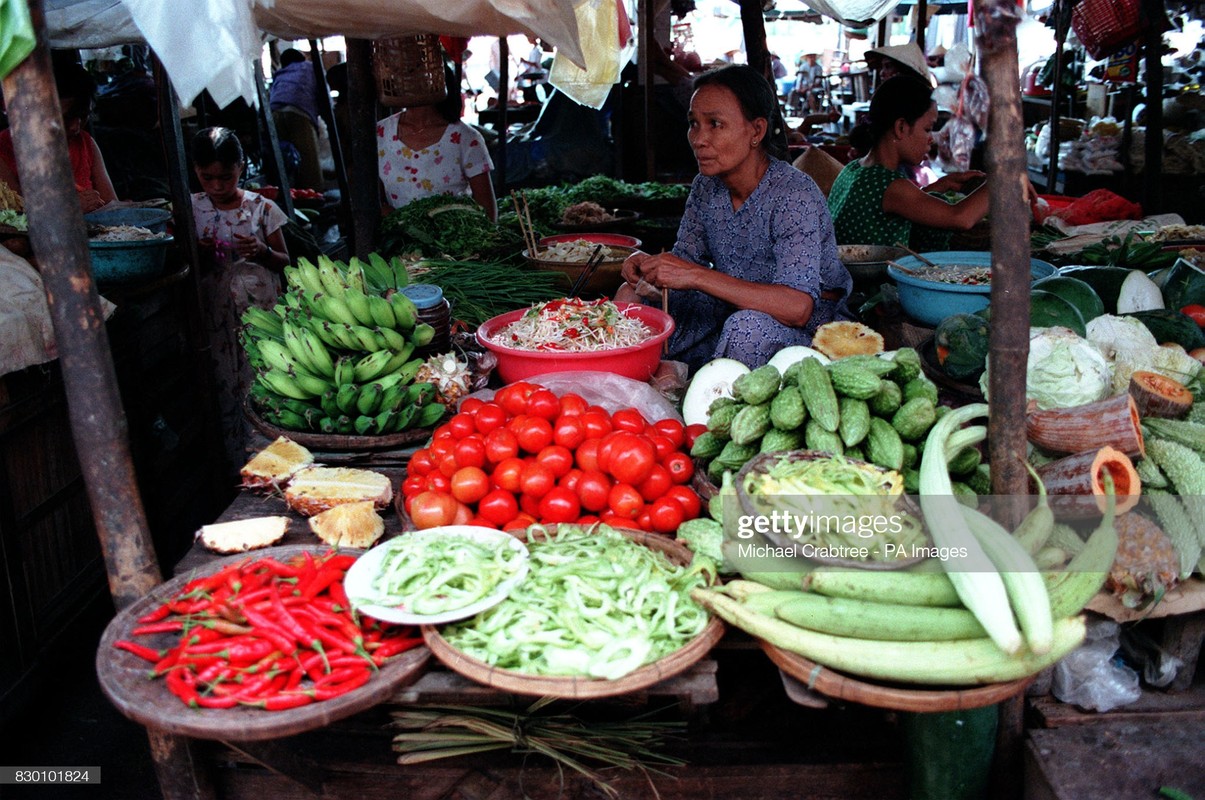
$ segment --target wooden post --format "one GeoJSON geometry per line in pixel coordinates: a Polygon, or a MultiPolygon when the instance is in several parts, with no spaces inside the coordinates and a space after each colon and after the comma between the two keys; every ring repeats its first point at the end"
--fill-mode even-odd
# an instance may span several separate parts
{"type": "Polygon", "coordinates": [[[381,202],[377,170],[376,121],[376,92],[372,61],[372,43],[368,40],[350,38],[347,42],[349,120],[351,132],[348,205],[351,221],[352,252],[363,259],[372,251],[375,232],[381,216],[381,202]]]}
{"type": "Polygon", "coordinates": [[[340,190],[341,202],[345,208],[349,191],[348,177],[342,149],[327,81],[320,42],[316,39],[308,39],[315,76],[320,114],[328,129],[328,134],[335,166],[336,180],[340,190]]]}
{"type": "Polygon", "coordinates": [[[926,38],[928,19],[928,7],[927,0],[919,0],[916,6],[917,19],[915,32],[916,34],[916,43],[924,54],[926,51],[926,38]]]}
{"type": "Polygon", "coordinates": [[[656,10],[654,0],[639,0],[638,14],[639,18],[638,59],[639,82],[642,88],[642,141],[645,152],[645,172],[643,180],[650,181],[655,179],[656,162],[654,149],[651,145],[653,140],[654,84],[655,79],[652,67],[652,48],[662,46],[654,38],[656,10]]]}
{"type": "Polygon", "coordinates": [[[1143,44],[1146,83],[1145,154],[1143,177],[1142,208],[1147,215],[1163,211],[1162,173],[1163,133],[1162,105],[1163,101],[1162,26],[1153,22],[1167,15],[1162,3],[1157,0],[1143,0],[1144,12],[1151,22],[1144,33],[1143,44]]]}
{"type": "Polygon", "coordinates": [[[1055,0],[1052,12],[1055,16],[1055,38],[1056,48],[1054,56],[1053,87],[1050,99],[1049,142],[1049,157],[1046,188],[1046,193],[1057,194],[1059,135],[1059,121],[1061,110],[1059,100],[1062,93],[1063,55],[1069,24],[1069,15],[1066,4],[1069,0],[1055,0]]]}
{"type": "Polygon", "coordinates": [[[763,13],[763,3],[759,0],[740,0],[740,9],[747,61],[749,65],[772,81],[772,73],[770,69],[770,60],[767,46],[765,24],[763,13]]]}
{"type": "Polygon", "coordinates": [[[509,80],[509,44],[507,36],[500,36],[499,41],[499,94],[497,107],[498,115],[497,121],[499,137],[495,167],[497,172],[496,183],[498,193],[505,195],[507,183],[507,144],[509,124],[509,97],[510,93],[509,80]]]}
{"type": "Polygon", "coordinates": [[[259,120],[265,135],[259,138],[262,143],[266,137],[270,157],[264,160],[271,168],[269,175],[273,174],[279,189],[276,202],[290,219],[294,219],[294,209],[290,191],[291,187],[285,169],[279,140],[270,108],[270,98],[264,82],[260,60],[255,60],[252,64],[253,78],[259,103],[259,120]]]}
{"type": "MultiPolygon", "coordinates": [[[[105,563],[110,590],[118,610],[138,600],[162,581],[136,480],[127,437],[127,423],[121,403],[103,315],[91,272],[85,229],[70,162],[46,38],[43,0],[28,0],[37,39],[35,51],[2,81],[13,133],[14,150],[24,192],[31,244],[38,258],[56,338],[71,427],[105,563]]],[[[162,795],[169,800],[207,800],[215,795],[203,771],[196,771],[190,741],[147,729],[162,795]]]]}
{"type": "MultiPolygon", "coordinates": [[[[987,161],[989,179],[992,259],[989,394],[992,403],[988,427],[993,495],[1008,498],[997,506],[997,518],[1009,529],[1017,527],[1026,510],[1022,497],[1029,494],[1028,477],[1024,467],[1027,443],[1025,421],[1027,364],[1029,349],[1030,264],[1029,237],[1028,179],[1022,132],[1024,127],[1018,81],[1019,71],[1016,28],[1021,19],[1015,0],[975,0],[977,44],[982,57],[980,71],[987,85],[990,102],[987,161]]],[[[1005,705],[996,741],[994,795],[1002,799],[1021,796],[1023,724],[1017,704],[1005,705]]]]}

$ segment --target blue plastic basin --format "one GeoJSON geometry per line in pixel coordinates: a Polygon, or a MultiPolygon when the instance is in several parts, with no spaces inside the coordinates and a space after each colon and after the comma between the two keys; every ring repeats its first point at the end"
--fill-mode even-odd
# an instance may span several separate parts
{"type": "Polygon", "coordinates": [[[98,282],[126,282],[159,276],[163,271],[168,248],[174,240],[171,236],[163,238],[127,241],[88,241],[94,280],[98,282]]]}
{"type": "MultiPolygon", "coordinates": [[[[946,317],[961,313],[973,313],[989,306],[991,285],[965,285],[917,278],[889,265],[887,273],[897,284],[900,304],[908,315],[924,325],[935,327],[946,317]]],[[[947,251],[921,254],[937,265],[988,267],[992,265],[992,253],[984,251],[947,251]]],[[[1031,274],[1033,281],[1054,274],[1056,270],[1051,263],[1031,258],[1031,274]]],[[[901,267],[920,270],[926,266],[916,257],[909,256],[896,261],[901,267]]]]}

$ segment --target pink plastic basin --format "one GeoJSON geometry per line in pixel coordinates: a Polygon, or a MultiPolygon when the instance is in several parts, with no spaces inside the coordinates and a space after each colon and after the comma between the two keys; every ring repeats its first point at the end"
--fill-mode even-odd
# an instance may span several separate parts
{"type": "Polygon", "coordinates": [[[557,352],[522,350],[501,345],[491,339],[498,330],[519,318],[528,309],[521,309],[503,314],[486,321],[477,329],[476,338],[481,344],[495,354],[498,360],[497,371],[503,381],[509,383],[549,372],[582,371],[609,372],[642,381],[648,380],[656,370],[661,358],[662,344],[674,331],[674,322],[670,316],[657,308],[641,304],[618,303],[619,308],[628,316],[640,319],[654,333],[649,339],[638,345],[609,350],[586,352],[557,352]]]}

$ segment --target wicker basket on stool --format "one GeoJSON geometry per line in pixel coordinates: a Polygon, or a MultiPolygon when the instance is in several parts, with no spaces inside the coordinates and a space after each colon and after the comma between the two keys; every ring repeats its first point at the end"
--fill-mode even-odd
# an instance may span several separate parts
{"type": "Polygon", "coordinates": [[[379,100],[382,105],[393,107],[408,107],[438,103],[446,97],[443,53],[437,34],[422,34],[412,36],[385,38],[373,41],[373,65],[379,100]]]}

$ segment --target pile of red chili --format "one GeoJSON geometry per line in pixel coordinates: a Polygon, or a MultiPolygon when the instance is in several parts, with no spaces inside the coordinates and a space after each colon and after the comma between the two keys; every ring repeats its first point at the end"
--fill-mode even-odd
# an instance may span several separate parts
{"type": "Polygon", "coordinates": [[[273,710],[293,708],[339,696],[365,684],[386,660],[418,645],[422,641],[413,627],[386,624],[355,614],[343,588],[343,579],[355,556],[331,552],[317,556],[306,553],[283,562],[269,557],[233,564],[205,577],[192,580],[162,606],[140,618],[133,635],[179,634],[175,645],[161,650],[123,639],[114,645],[153,663],[151,678],[165,677],[168,689],[190,707],[223,708],[250,706],[273,710]]]}

